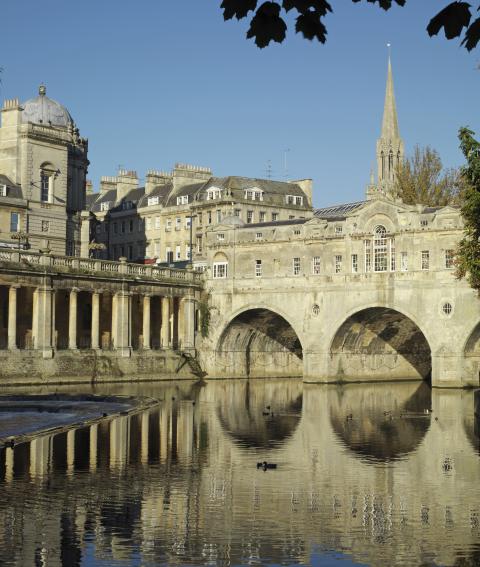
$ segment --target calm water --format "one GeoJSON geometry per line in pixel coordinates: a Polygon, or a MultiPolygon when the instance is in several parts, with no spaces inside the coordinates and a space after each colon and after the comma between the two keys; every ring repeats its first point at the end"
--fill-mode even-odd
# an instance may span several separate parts
{"type": "Polygon", "coordinates": [[[165,384],[85,388],[84,392],[150,395],[164,401],[150,411],[105,421],[98,425],[43,438],[0,451],[0,565],[50,566],[303,565],[424,565],[480,565],[480,451],[473,419],[473,392],[432,390],[418,383],[335,386],[306,386],[295,380],[209,382],[206,386],[165,384]],[[277,463],[277,470],[256,470],[257,461],[277,463]]]}

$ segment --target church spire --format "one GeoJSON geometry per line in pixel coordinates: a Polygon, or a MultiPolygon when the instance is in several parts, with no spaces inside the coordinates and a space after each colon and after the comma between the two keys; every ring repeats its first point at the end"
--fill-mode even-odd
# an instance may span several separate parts
{"type": "Polygon", "coordinates": [[[386,194],[391,194],[395,178],[397,168],[404,161],[404,145],[399,133],[398,120],[395,100],[391,59],[389,53],[388,62],[388,67],[381,135],[377,142],[378,183],[380,191],[386,194]]]}
{"type": "Polygon", "coordinates": [[[390,55],[388,56],[388,65],[387,80],[385,96],[384,108],[381,137],[385,139],[400,138],[399,132],[394,90],[392,69],[390,55]]]}

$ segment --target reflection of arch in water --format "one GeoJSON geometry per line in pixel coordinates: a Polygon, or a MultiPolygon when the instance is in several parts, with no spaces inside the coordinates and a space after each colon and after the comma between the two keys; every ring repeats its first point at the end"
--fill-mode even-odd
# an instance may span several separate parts
{"type": "Polygon", "coordinates": [[[299,337],[285,317],[269,309],[263,308],[253,308],[241,312],[234,317],[228,324],[221,335],[216,350],[216,359],[223,371],[231,376],[299,376],[303,374],[302,347],[299,337]]]}
{"type": "Polygon", "coordinates": [[[431,408],[431,390],[427,384],[403,384],[349,385],[333,391],[330,406],[330,421],[335,434],[345,446],[358,455],[372,461],[390,461],[402,458],[415,450],[419,445],[429,429],[431,416],[424,411],[431,408]]]}
{"type": "Polygon", "coordinates": [[[277,385],[260,381],[253,381],[244,380],[232,382],[227,387],[230,391],[225,394],[230,403],[226,404],[224,397],[217,407],[217,415],[222,429],[237,442],[240,446],[252,448],[263,448],[267,449],[277,447],[291,437],[296,430],[301,419],[302,401],[301,382],[292,381],[287,384],[280,381],[277,385]]]}
{"type": "Polygon", "coordinates": [[[411,318],[396,310],[384,307],[370,307],[357,312],[348,317],[335,334],[330,349],[332,368],[339,379],[356,380],[401,379],[425,379],[431,376],[431,350],[423,332],[411,318]]]}
{"type": "Polygon", "coordinates": [[[464,351],[465,363],[465,373],[470,376],[471,382],[474,385],[480,385],[480,323],[478,323],[469,335],[465,343],[464,351]]]}

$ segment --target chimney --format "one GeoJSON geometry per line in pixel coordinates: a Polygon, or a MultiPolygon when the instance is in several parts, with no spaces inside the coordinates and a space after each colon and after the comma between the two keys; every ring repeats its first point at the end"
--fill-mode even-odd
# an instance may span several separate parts
{"type": "Polygon", "coordinates": [[[130,170],[121,169],[118,173],[117,180],[117,201],[119,201],[125,197],[132,189],[138,188],[139,184],[138,176],[136,171],[130,170]]]}
{"type": "Polygon", "coordinates": [[[306,205],[311,207],[312,206],[313,198],[313,184],[312,179],[304,179],[300,180],[290,181],[290,183],[298,185],[300,187],[307,197],[308,203],[307,201],[306,205]]]}
{"type": "Polygon", "coordinates": [[[89,195],[93,194],[93,184],[91,180],[86,180],[86,194],[89,195]]]}
{"type": "Polygon", "coordinates": [[[147,195],[156,187],[165,185],[172,181],[172,176],[169,172],[154,170],[148,170],[145,180],[145,194],[147,195]]]}
{"type": "Polygon", "coordinates": [[[102,176],[100,180],[100,193],[103,194],[110,190],[116,190],[117,188],[117,178],[113,176],[102,176]]]}
{"type": "Polygon", "coordinates": [[[208,181],[212,175],[211,168],[181,163],[176,163],[173,174],[174,191],[184,186],[203,181],[208,181]]]}

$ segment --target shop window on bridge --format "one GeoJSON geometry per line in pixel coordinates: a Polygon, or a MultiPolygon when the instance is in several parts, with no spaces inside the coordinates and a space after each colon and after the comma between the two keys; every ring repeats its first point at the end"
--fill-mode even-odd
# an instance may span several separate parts
{"type": "Polygon", "coordinates": [[[255,263],[255,276],[258,277],[262,277],[262,260],[256,260],[255,263]]]}
{"type": "Polygon", "coordinates": [[[228,262],[214,262],[213,265],[213,278],[216,279],[223,279],[227,278],[228,272],[228,262]]]}

